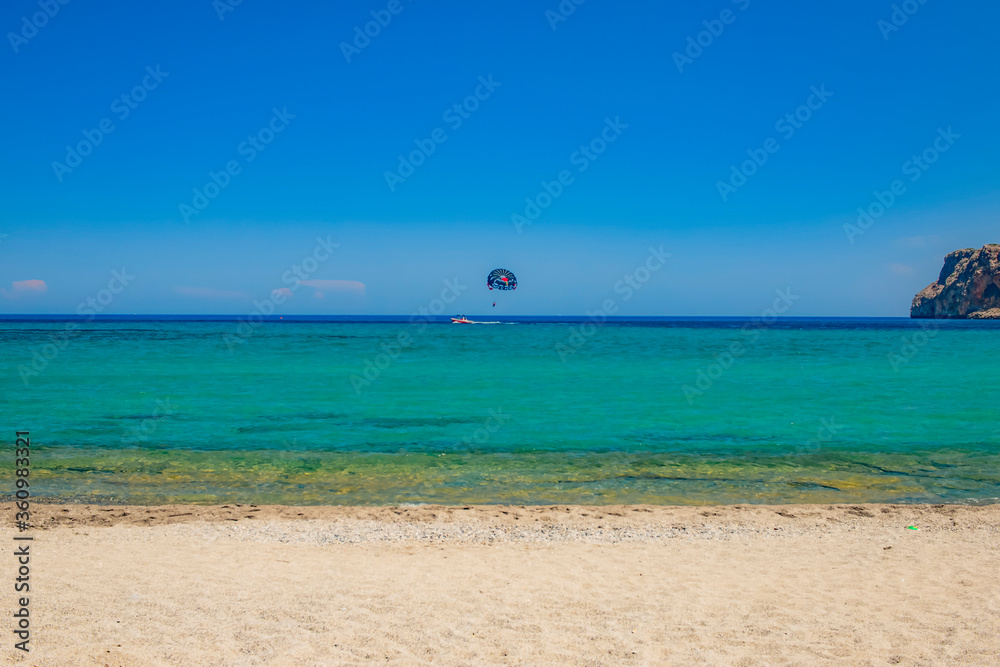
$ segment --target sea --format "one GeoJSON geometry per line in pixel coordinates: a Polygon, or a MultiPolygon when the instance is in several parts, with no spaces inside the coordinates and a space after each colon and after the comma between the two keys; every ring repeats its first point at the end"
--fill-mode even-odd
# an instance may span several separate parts
{"type": "Polygon", "coordinates": [[[15,433],[30,432],[30,490],[36,500],[100,503],[238,503],[312,505],[526,504],[960,503],[1000,503],[1000,322],[911,320],[900,318],[651,318],[593,320],[585,318],[489,318],[494,324],[454,325],[446,318],[368,317],[75,317],[1,316],[0,321],[0,441],[6,445],[0,466],[0,498],[14,494],[15,433]]]}

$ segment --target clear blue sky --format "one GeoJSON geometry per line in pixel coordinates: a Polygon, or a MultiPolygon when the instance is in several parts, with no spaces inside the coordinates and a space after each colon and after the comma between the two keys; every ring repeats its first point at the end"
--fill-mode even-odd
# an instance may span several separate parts
{"type": "Polygon", "coordinates": [[[914,294],[935,279],[945,252],[1000,240],[998,101],[1000,97],[1000,4],[984,0],[957,3],[929,0],[891,32],[892,3],[854,0],[832,3],[751,0],[678,3],[585,1],[562,22],[551,19],[559,1],[477,2],[401,0],[378,35],[345,57],[341,44],[391,3],[382,0],[278,3],[246,0],[219,16],[223,0],[69,1],[35,31],[22,22],[41,10],[37,1],[11,0],[0,10],[3,150],[0,173],[0,313],[72,313],[123,267],[134,277],[104,313],[242,313],[283,285],[282,276],[328,236],[341,246],[308,277],[319,282],[295,292],[278,313],[411,313],[439,296],[448,279],[469,286],[447,312],[491,311],[485,275],[501,266],[517,273],[520,287],[496,306],[504,314],[579,314],[613,297],[625,315],[755,315],[773,301],[775,289],[789,288],[801,297],[789,315],[904,315],[914,294]],[[532,224],[517,231],[511,218],[565,169],[573,179],[532,224]],[[851,244],[844,229],[898,178],[907,190],[851,244]],[[717,184],[771,137],[779,149],[724,201],[717,184]],[[616,282],[645,263],[651,245],[673,255],[630,300],[615,291],[616,282]],[[385,173],[437,130],[445,139],[406,180],[388,185],[385,173]],[[231,160],[239,171],[204,209],[185,218],[182,206],[231,160]],[[959,137],[913,182],[904,165],[950,127],[959,137]],[[54,165],[105,119],[115,128],[71,172],[54,165]],[[293,115],[259,152],[243,142],[271,124],[274,109],[293,115]],[[600,136],[608,118],[628,126],[604,133],[615,139],[593,160],[573,153],[600,136]],[[683,53],[708,23],[718,34],[678,70],[675,52],[683,53]],[[815,108],[793,133],[775,123],[811,100],[815,108]],[[444,113],[479,92],[465,118],[444,113]],[[833,95],[822,102],[809,91],[824,86],[833,95]]]}

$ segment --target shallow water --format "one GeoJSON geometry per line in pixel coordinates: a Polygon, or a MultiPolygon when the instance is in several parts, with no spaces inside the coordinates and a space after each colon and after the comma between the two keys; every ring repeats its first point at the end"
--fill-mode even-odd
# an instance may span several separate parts
{"type": "MultiPolygon", "coordinates": [[[[994,358],[1000,347],[1000,323],[891,320],[780,320],[776,323],[676,319],[621,322],[594,327],[579,323],[528,323],[482,326],[396,322],[273,322],[239,330],[236,322],[91,322],[67,333],[65,321],[0,322],[0,402],[7,425],[0,438],[12,446],[15,430],[31,430],[33,495],[87,501],[327,504],[466,503],[585,503],[996,502],[1000,496],[1000,390],[994,358]]],[[[10,480],[14,451],[8,446],[0,473],[10,480]]]]}

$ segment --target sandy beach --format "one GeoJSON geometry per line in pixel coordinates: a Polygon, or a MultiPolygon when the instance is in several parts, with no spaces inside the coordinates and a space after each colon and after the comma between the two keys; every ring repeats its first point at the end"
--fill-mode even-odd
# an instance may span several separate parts
{"type": "MultiPolygon", "coordinates": [[[[1000,506],[893,506],[889,505],[672,507],[645,506],[449,507],[273,507],[252,505],[133,507],[34,505],[31,550],[31,653],[14,652],[9,611],[14,608],[13,585],[3,585],[5,653],[22,665],[220,665],[715,664],[736,665],[837,664],[868,665],[998,664],[1000,651],[1000,506]]],[[[0,541],[5,575],[14,580],[13,530],[4,527],[0,541]]],[[[12,505],[4,504],[4,526],[12,526],[12,505]]]]}

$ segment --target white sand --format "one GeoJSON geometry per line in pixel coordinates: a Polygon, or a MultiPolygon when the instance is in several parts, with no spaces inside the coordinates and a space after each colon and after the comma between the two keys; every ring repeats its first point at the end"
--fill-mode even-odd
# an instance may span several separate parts
{"type": "MultiPolygon", "coordinates": [[[[2,572],[3,651],[22,665],[388,665],[551,664],[886,665],[1000,664],[1000,508],[868,506],[516,508],[322,508],[218,507],[111,508],[38,505],[32,547],[32,653],[15,656],[10,614],[13,607],[13,530],[0,530],[2,572]]],[[[11,505],[5,505],[4,526],[12,525],[11,505]]]]}

